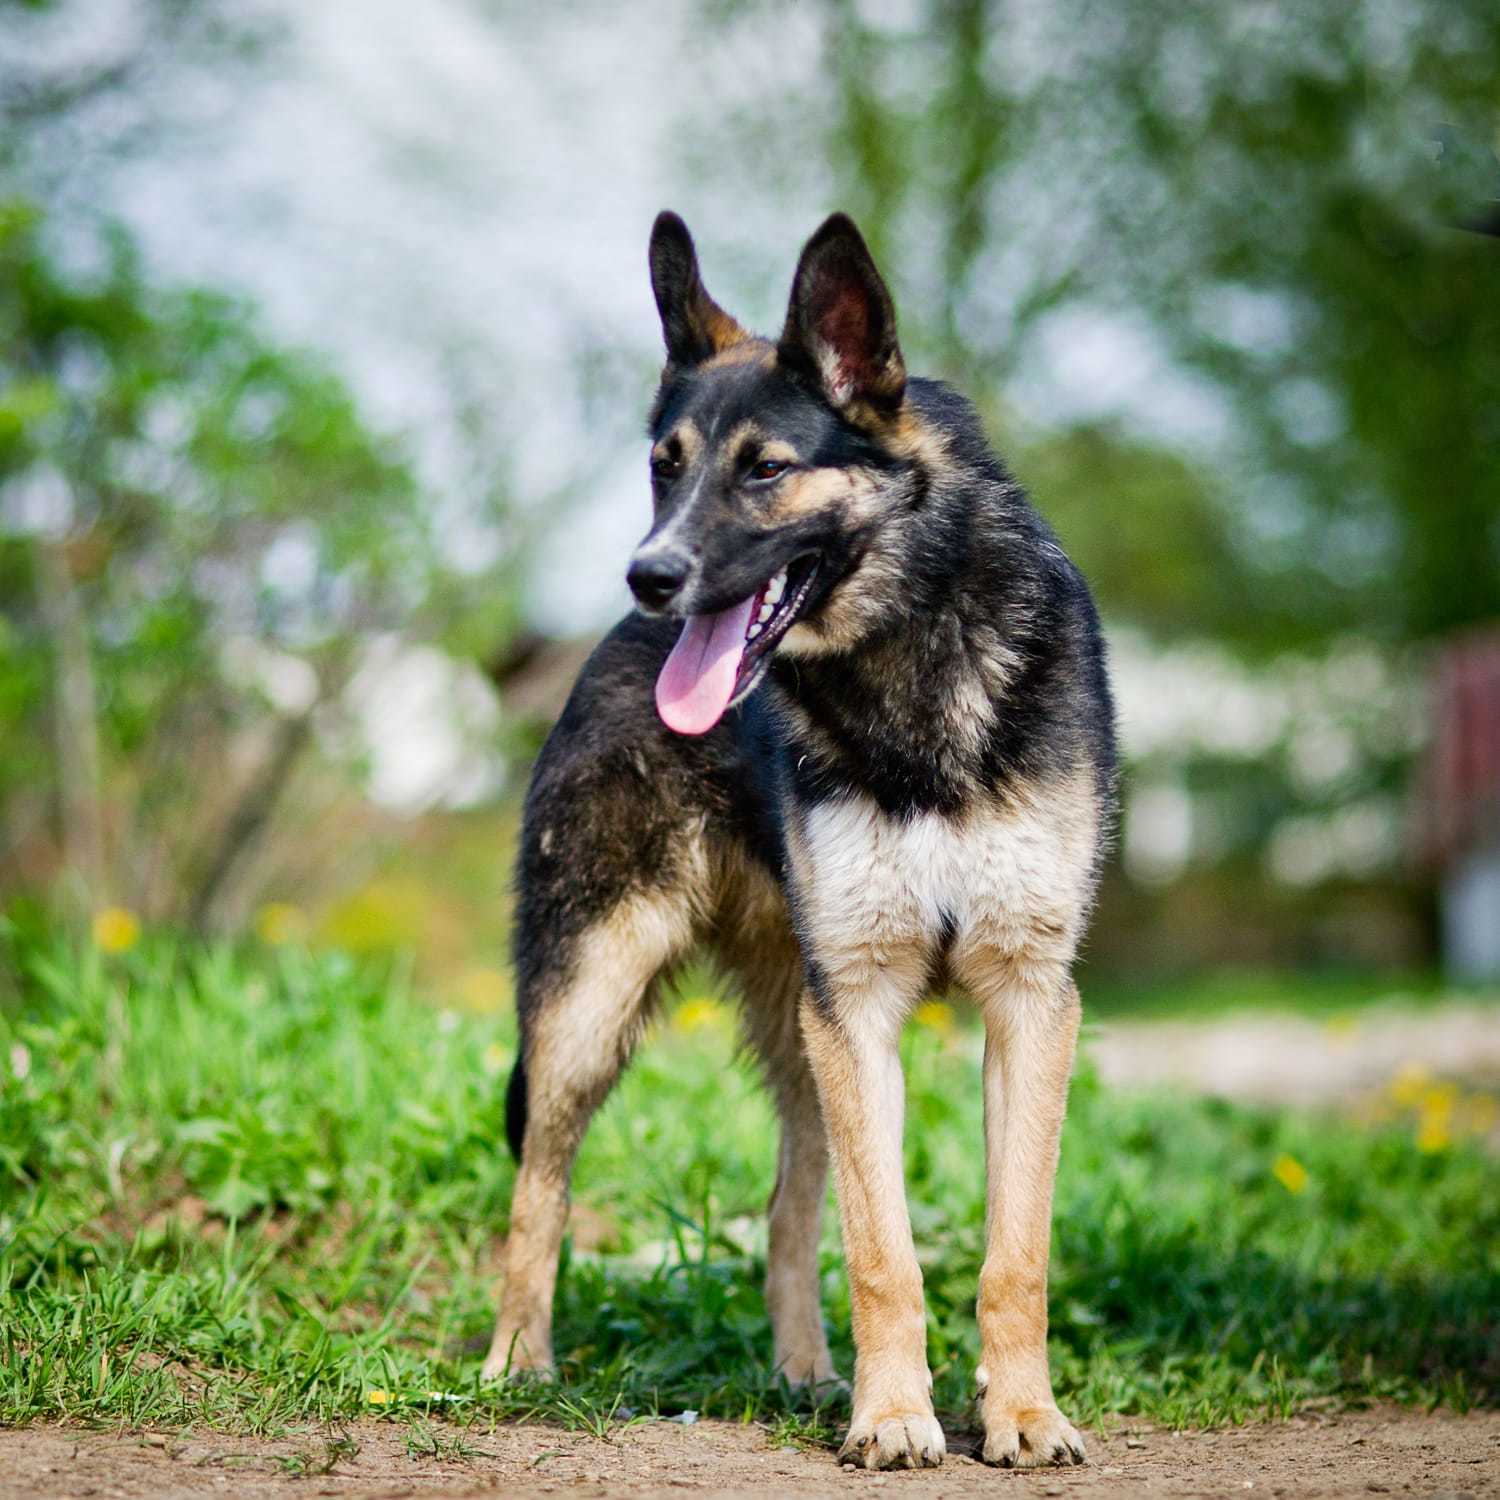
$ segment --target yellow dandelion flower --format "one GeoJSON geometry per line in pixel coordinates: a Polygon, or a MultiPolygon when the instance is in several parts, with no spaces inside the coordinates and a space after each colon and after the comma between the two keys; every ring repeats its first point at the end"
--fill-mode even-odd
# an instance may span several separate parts
{"type": "Polygon", "coordinates": [[[389,1391],[382,1389],[372,1389],[367,1392],[367,1402],[371,1404],[382,1405],[390,1403],[393,1398],[389,1391]]]}
{"type": "Polygon", "coordinates": [[[1415,1140],[1416,1148],[1425,1154],[1433,1154],[1445,1149],[1452,1141],[1451,1112],[1442,1111],[1430,1112],[1424,1109],[1419,1119],[1415,1140]]]}
{"type": "Polygon", "coordinates": [[[914,1021],[919,1025],[941,1032],[947,1032],[952,1030],[955,1020],[953,1008],[945,1002],[934,1000],[929,1000],[920,1005],[913,1014],[914,1021]]]}
{"type": "Polygon", "coordinates": [[[1459,1099],[1459,1090],[1453,1083],[1442,1083],[1429,1086],[1423,1093],[1420,1100],[1420,1107],[1423,1114],[1446,1119],[1451,1119],[1459,1099]]]}
{"type": "Polygon", "coordinates": [[[1306,1168],[1297,1160],[1288,1154],[1281,1154],[1272,1166],[1272,1173],[1287,1191],[1295,1195],[1301,1194],[1309,1184],[1310,1176],[1306,1168]]]}
{"type": "Polygon", "coordinates": [[[506,1005],[510,994],[510,987],[507,975],[501,969],[490,967],[478,967],[468,970],[459,982],[458,991],[463,1002],[468,1009],[476,1013],[487,1014],[499,1011],[506,1005]]]}
{"type": "Polygon", "coordinates": [[[1417,1106],[1431,1083],[1431,1071],[1422,1064],[1414,1063],[1403,1066],[1390,1083],[1388,1090],[1391,1099],[1398,1105],[1409,1108],[1417,1106]]]}
{"type": "Polygon", "coordinates": [[[271,902],[262,906],[256,914],[255,931],[262,942],[272,946],[279,946],[305,937],[308,927],[307,919],[299,908],[289,903],[281,902],[271,902]]]}
{"type": "Polygon", "coordinates": [[[686,1001],[678,1007],[673,1017],[673,1025],[678,1031],[689,1032],[720,1024],[723,1018],[724,1008],[718,1001],[708,997],[696,997],[686,1001]]]}
{"type": "Polygon", "coordinates": [[[509,1053],[497,1043],[492,1041],[485,1049],[482,1055],[481,1064],[484,1071],[492,1076],[499,1073],[505,1066],[509,1053]]]}
{"type": "Polygon", "coordinates": [[[140,922],[131,911],[114,906],[101,909],[94,917],[92,925],[92,937],[96,946],[106,953],[120,953],[128,951],[138,943],[141,933],[140,922]]]}

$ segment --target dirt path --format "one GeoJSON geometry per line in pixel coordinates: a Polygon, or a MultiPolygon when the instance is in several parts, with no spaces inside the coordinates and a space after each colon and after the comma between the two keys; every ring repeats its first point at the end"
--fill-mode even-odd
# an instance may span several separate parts
{"type": "Polygon", "coordinates": [[[89,1496],[160,1500],[210,1495],[285,1496],[435,1496],[526,1495],[664,1497],[786,1494],[849,1496],[874,1490],[913,1497],[1110,1495],[1115,1496],[1367,1496],[1385,1494],[1500,1497],[1500,1413],[1442,1414],[1381,1410],[1203,1433],[1179,1433],[1142,1426],[1123,1427],[1107,1438],[1090,1435],[1092,1463],[1082,1468],[1021,1473],[989,1469],[969,1458],[960,1441],[941,1470],[881,1475],[839,1470],[828,1452],[774,1448],[761,1428],[706,1422],[691,1427],[665,1422],[638,1425],[604,1441],[579,1433],[526,1425],[465,1433],[444,1426],[431,1429],[450,1456],[410,1451],[406,1432],[395,1424],[366,1422],[336,1434],[314,1433],[281,1441],[223,1436],[112,1435],[65,1427],[40,1427],[0,1434],[0,1494],[7,1500],[53,1500],[89,1496]],[[469,1450],[461,1457],[451,1451],[460,1436],[469,1450]]]}
{"type": "Polygon", "coordinates": [[[1087,1026],[1083,1044],[1104,1082],[1123,1089],[1173,1087],[1255,1103],[1295,1106],[1344,1105],[1383,1088],[1404,1071],[1425,1070],[1435,1076],[1494,1084],[1500,1081],[1500,1006],[1452,1004],[1417,1010],[1374,1008],[1326,1022],[1277,1012],[1231,1014],[1206,1020],[1100,1022],[1087,1026]]]}

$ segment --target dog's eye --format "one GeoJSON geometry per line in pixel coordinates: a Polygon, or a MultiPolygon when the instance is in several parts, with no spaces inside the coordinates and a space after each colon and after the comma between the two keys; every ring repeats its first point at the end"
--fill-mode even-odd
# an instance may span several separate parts
{"type": "Polygon", "coordinates": [[[767,481],[780,477],[790,466],[784,461],[763,459],[754,464],[750,470],[750,478],[759,481],[767,481]]]}
{"type": "Polygon", "coordinates": [[[674,478],[679,471],[681,466],[679,459],[666,455],[656,455],[650,459],[650,468],[652,475],[656,478],[664,480],[674,478]]]}

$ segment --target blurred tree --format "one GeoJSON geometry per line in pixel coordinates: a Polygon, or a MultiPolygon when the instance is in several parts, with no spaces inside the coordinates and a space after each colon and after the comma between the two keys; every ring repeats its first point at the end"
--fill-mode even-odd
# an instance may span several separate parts
{"type": "Polygon", "coordinates": [[[988,403],[1002,426],[1039,334],[1064,341],[1125,315],[1226,414],[1229,441],[1193,434],[1163,497],[1135,533],[1122,515],[1144,499],[1145,487],[1109,488],[1110,470],[1141,474],[1143,437],[1114,438],[1096,423],[1047,437],[1042,469],[1101,467],[1093,507],[1070,506],[1063,528],[1116,617],[1160,625],[1168,578],[1178,626],[1192,620],[1255,651],[1307,644],[1349,628],[1394,641],[1435,634],[1500,612],[1500,245],[1457,229],[1497,194],[1493,144],[1500,112],[1500,14],[1489,0],[1392,0],[1379,6],[1163,5],[1133,0],[1102,9],[1090,0],[917,0],[907,5],[828,0],[818,94],[774,103],[818,118],[842,204],[857,210],[906,295],[906,331],[915,348],[988,403]],[[1157,527],[1164,504],[1188,524],[1157,527]],[[1441,126],[1446,171],[1434,167],[1441,126]]]}
{"type": "Polygon", "coordinates": [[[208,920],[268,824],[311,739],[316,716],[329,714],[371,631],[432,627],[450,599],[417,487],[400,448],[366,430],[341,383],[311,359],[268,346],[245,307],[210,293],[155,290],[144,281],[128,242],[116,231],[100,248],[101,266],[88,276],[59,269],[39,213],[15,200],[0,209],[0,833],[8,847],[0,867],[35,864],[56,826],[60,856],[93,901],[109,894],[199,924],[208,920]]]}
{"type": "MultiPolygon", "coordinates": [[[[80,901],[121,900],[151,916],[202,926],[240,919],[260,882],[287,873],[317,889],[346,884],[380,819],[359,793],[390,702],[371,697],[381,679],[422,668],[429,686],[460,671],[448,657],[410,649],[426,641],[461,659],[491,653],[515,626],[524,538],[515,524],[490,395],[457,352],[445,371],[456,411],[446,490],[420,484],[407,447],[368,429],[343,383],[318,361],[269,342],[249,306],[213,292],[162,288],[146,270],[125,230],[101,221],[102,190],[119,164],[210,150],[245,95],[238,86],[289,40],[291,18],[273,6],[246,8],[215,0],[0,0],[0,618],[0,887],[55,888],[59,875],[80,901]],[[304,837],[312,819],[335,831],[325,843],[304,837]]],[[[452,691],[451,734],[482,739],[473,701],[477,672],[452,691]]]]}

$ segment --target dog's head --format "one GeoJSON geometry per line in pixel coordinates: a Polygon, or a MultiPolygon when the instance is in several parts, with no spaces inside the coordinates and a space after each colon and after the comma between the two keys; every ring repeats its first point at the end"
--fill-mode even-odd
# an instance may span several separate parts
{"type": "Polygon", "coordinates": [[[680,217],[663,212],[654,225],[650,249],[651,276],[668,355],[650,423],[654,523],[635,553],[626,576],[642,611],[684,619],[683,631],[657,682],[657,704],[664,722],[681,733],[704,733],[758,685],[775,651],[817,651],[854,640],[870,611],[855,583],[881,525],[909,499],[913,454],[921,439],[906,400],[907,380],[891,298],[856,227],[844,214],[830,217],[806,245],[796,270],[785,327],[777,343],[750,335],[707,294],[692,240],[680,217]]]}

